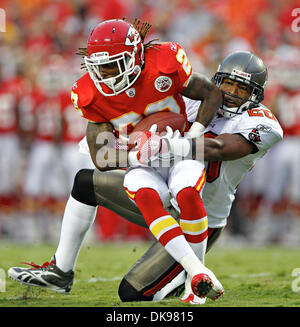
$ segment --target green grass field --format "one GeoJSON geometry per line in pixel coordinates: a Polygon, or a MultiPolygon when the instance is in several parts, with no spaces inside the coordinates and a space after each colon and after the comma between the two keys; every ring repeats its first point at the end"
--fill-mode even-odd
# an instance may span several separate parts
{"type": "MultiPolygon", "coordinates": [[[[0,243],[0,268],[6,272],[6,287],[5,292],[0,292],[0,307],[153,307],[189,307],[191,304],[184,304],[174,297],[158,302],[142,302],[122,303],[118,296],[118,286],[122,277],[130,267],[145,251],[150,243],[113,243],[85,245],[80,253],[75,273],[75,280],[71,294],[63,295],[46,290],[24,286],[7,278],[7,269],[11,266],[22,266],[21,262],[27,261],[41,264],[52,256],[56,248],[54,245],[39,245],[35,246],[0,243]]],[[[236,249],[217,246],[207,254],[206,263],[215,273],[223,284],[226,293],[217,301],[207,300],[205,307],[300,307],[300,292],[292,291],[292,283],[300,288],[300,283],[292,275],[292,271],[300,266],[300,256],[298,248],[286,248],[273,246],[262,248],[248,247],[236,249]]]]}

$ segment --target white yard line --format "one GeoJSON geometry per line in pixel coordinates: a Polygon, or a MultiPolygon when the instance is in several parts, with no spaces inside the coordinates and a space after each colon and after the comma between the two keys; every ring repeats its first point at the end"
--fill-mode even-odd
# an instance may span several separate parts
{"type": "Polygon", "coordinates": [[[118,276],[116,276],[109,278],[99,277],[95,278],[95,277],[89,279],[88,282],[89,283],[102,282],[108,282],[113,281],[122,280],[122,277],[118,276]]]}
{"type": "Polygon", "coordinates": [[[254,277],[252,278],[258,277],[262,277],[269,276],[272,274],[269,272],[261,272],[261,273],[245,274],[233,274],[229,276],[233,278],[248,277],[254,277]]]}

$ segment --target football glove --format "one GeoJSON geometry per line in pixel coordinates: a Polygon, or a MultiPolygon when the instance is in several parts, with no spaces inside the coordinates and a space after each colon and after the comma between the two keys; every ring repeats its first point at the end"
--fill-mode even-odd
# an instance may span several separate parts
{"type": "Polygon", "coordinates": [[[159,153],[159,159],[162,161],[169,161],[171,162],[174,158],[175,156],[179,157],[184,158],[190,153],[190,150],[192,146],[192,140],[185,137],[181,137],[179,130],[176,130],[174,133],[170,126],[166,126],[167,134],[161,138],[167,142],[168,147],[168,151],[166,151],[159,153]]]}
{"type": "Polygon", "coordinates": [[[152,161],[158,159],[158,155],[168,151],[168,146],[165,140],[157,134],[156,135],[157,125],[155,124],[147,131],[138,133],[134,140],[135,147],[129,154],[129,162],[130,166],[150,166],[152,161]]]}

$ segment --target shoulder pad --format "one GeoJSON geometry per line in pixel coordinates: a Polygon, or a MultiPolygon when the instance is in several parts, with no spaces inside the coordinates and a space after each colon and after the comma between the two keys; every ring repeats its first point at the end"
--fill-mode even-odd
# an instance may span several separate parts
{"type": "Polygon", "coordinates": [[[279,123],[277,119],[270,109],[261,104],[259,104],[259,105],[253,108],[246,111],[241,115],[241,119],[240,123],[242,126],[249,127],[257,128],[261,131],[266,132],[271,134],[273,133],[278,134],[282,136],[282,128],[279,123]]]}
{"type": "Polygon", "coordinates": [[[78,106],[80,107],[84,107],[90,104],[93,100],[95,96],[97,90],[95,88],[94,84],[89,75],[89,73],[87,73],[84,75],[75,82],[72,87],[72,93],[75,93],[78,97],[78,106]]]}
{"type": "Polygon", "coordinates": [[[177,71],[180,64],[178,60],[176,58],[178,51],[183,48],[177,43],[175,42],[165,42],[160,44],[161,45],[156,48],[156,59],[157,67],[159,71],[166,74],[170,74],[175,72],[177,71]]]}

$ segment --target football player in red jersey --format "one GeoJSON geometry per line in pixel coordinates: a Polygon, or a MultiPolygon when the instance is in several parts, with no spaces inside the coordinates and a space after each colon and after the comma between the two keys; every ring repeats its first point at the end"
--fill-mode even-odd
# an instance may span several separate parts
{"type": "Polygon", "coordinates": [[[0,93],[0,146],[1,150],[0,165],[0,235],[14,237],[17,223],[13,217],[17,207],[18,197],[17,191],[18,179],[18,163],[20,159],[20,135],[19,112],[18,108],[21,96],[26,88],[24,81],[21,77],[15,77],[4,80],[0,76],[0,82],[1,86],[0,93]]]}
{"type": "MultiPolygon", "coordinates": [[[[89,188],[74,188],[68,201],[63,221],[60,242],[54,259],[43,267],[48,269],[59,279],[63,278],[66,282],[63,286],[51,281],[44,280],[44,284],[39,282],[39,286],[43,286],[61,292],[69,292],[72,285],[75,265],[85,234],[93,222],[96,211],[96,205],[101,204],[101,200],[96,200],[98,187],[102,187],[101,179],[106,178],[112,180],[119,177],[120,172],[119,168],[128,167],[128,162],[132,165],[139,165],[138,151],[117,150],[112,146],[107,146],[107,139],[101,140],[102,133],[113,133],[121,138],[123,134],[127,135],[137,123],[145,117],[155,112],[167,110],[182,114],[186,117],[185,106],[182,96],[197,100],[202,100],[198,111],[197,118],[188,131],[191,138],[200,137],[222,103],[222,95],[219,89],[207,78],[200,74],[192,73],[192,68],[184,51],[181,46],[173,42],[154,44],[150,42],[144,45],[143,41],[150,26],[136,21],[133,25],[123,20],[110,20],[99,24],[92,32],[89,38],[87,49],[81,49],[80,54],[84,55],[85,68],[89,71],[74,84],[71,97],[75,107],[89,122],[87,128],[87,140],[91,157],[97,169],[93,172],[84,170],[76,175],[74,184],[81,183],[88,183],[89,188]]],[[[188,248],[179,260],[193,277],[196,273],[193,264],[197,261],[197,278],[193,281],[201,296],[205,296],[212,292],[212,299],[222,293],[222,286],[218,285],[217,292],[215,288],[219,283],[211,271],[204,267],[192,251],[188,248]]],[[[42,271],[38,266],[36,270],[30,270],[31,275],[40,276],[42,271]]],[[[26,282],[33,286],[35,278],[29,278],[26,282]]],[[[221,144],[211,141],[212,148],[221,146],[221,144]]]]}
{"type": "MultiPolygon", "coordinates": [[[[45,238],[50,237],[50,231],[53,230],[54,221],[52,214],[57,206],[60,193],[60,180],[57,175],[58,151],[58,146],[61,128],[60,123],[61,116],[60,114],[61,100],[57,90],[51,90],[50,83],[46,82],[36,86],[26,94],[24,94],[20,103],[20,115],[22,123],[26,129],[29,148],[26,167],[24,174],[23,193],[21,204],[23,218],[20,238],[27,242],[44,240],[45,238]],[[50,174],[52,176],[51,180],[47,179],[50,174]]],[[[50,78],[49,70],[47,76],[50,78]]]]}
{"type": "MultiPolygon", "coordinates": [[[[113,20],[100,24],[91,34],[84,59],[88,73],[76,82],[72,90],[72,98],[75,106],[85,118],[89,120],[87,137],[90,151],[95,165],[99,170],[108,170],[126,166],[128,161],[133,165],[147,164],[148,158],[138,158],[140,151],[119,151],[117,158],[108,154],[107,158],[97,159],[103,148],[104,140],[98,140],[101,132],[115,132],[120,138],[127,133],[144,117],[158,111],[167,110],[182,114],[186,117],[182,94],[195,99],[187,90],[196,82],[192,74],[192,68],[183,49],[177,43],[166,43],[156,44],[146,49],[145,54],[141,36],[137,30],[126,22],[113,20]]],[[[186,169],[187,161],[179,163],[170,176],[173,185],[170,189],[179,202],[181,209],[181,226],[163,209],[165,197],[168,192],[159,177],[155,179],[145,175],[150,173],[150,169],[140,168],[136,171],[131,170],[125,180],[125,185],[129,192],[134,191],[136,204],[143,214],[151,231],[176,260],[183,265],[189,276],[186,285],[188,296],[192,293],[192,288],[197,295],[205,297],[211,288],[210,297],[215,299],[223,293],[223,288],[212,272],[206,269],[203,265],[207,236],[207,219],[200,193],[205,182],[204,164],[199,161],[191,160],[188,169],[190,178],[185,177],[186,183],[182,184],[182,173],[186,175],[186,169]],[[128,178],[134,181],[143,180],[143,184],[129,186],[128,178]],[[135,176],[138,171],[144,176],[141,180],[135,176]],[[151,199],[151,211],[149,205],[149,199],[151,199]],[[193,210],[189,209],[193,203],[193,210]]],[[[193,136],[200,136],[204,128],[202,123],[196,121],[189,132],[193,136]]],[[[203,108],[215,109],[218,104],[217,98],[213,100],[208,97],[202,102],[203,108]]],[[[150,137],[145,146],[151,144],[153,137],[150,137]]]]}
{"type": "Polygon", "coordinates": [[[145,30],[148,26],[142,25],[140,34],[134,26],[122,20],[111,20],[100,24],[93,30],[89,38],[87,49],[81,49],[88,72],[73,85],[71,97],[75,107],[89,122],[87,130],[87,139],[94,163],[99,170],[109,170],[127,166],[128,160],[128,151],[117,152],[115,156],[107,156],[114,162],[97,162],[96,157],[97,152],[102,148],[104,144],[96,144],[96,139],[100,132],[115,132],[117,136],[130,133],[134,126],[145,117],[155,112],[166,110],[183,114],[186,118],[185,106],[181,95],[194,99],[202,98],[203,102],[200,108],[198,121],[192,126],[189,132],[196,136],[201,135],[205,125],[209,122],[216,107],[221,102],[221,94],[206,77],[198,74],[192,74],[192,68],[183,49],[177,43],[143,44],[145,30]]]}

